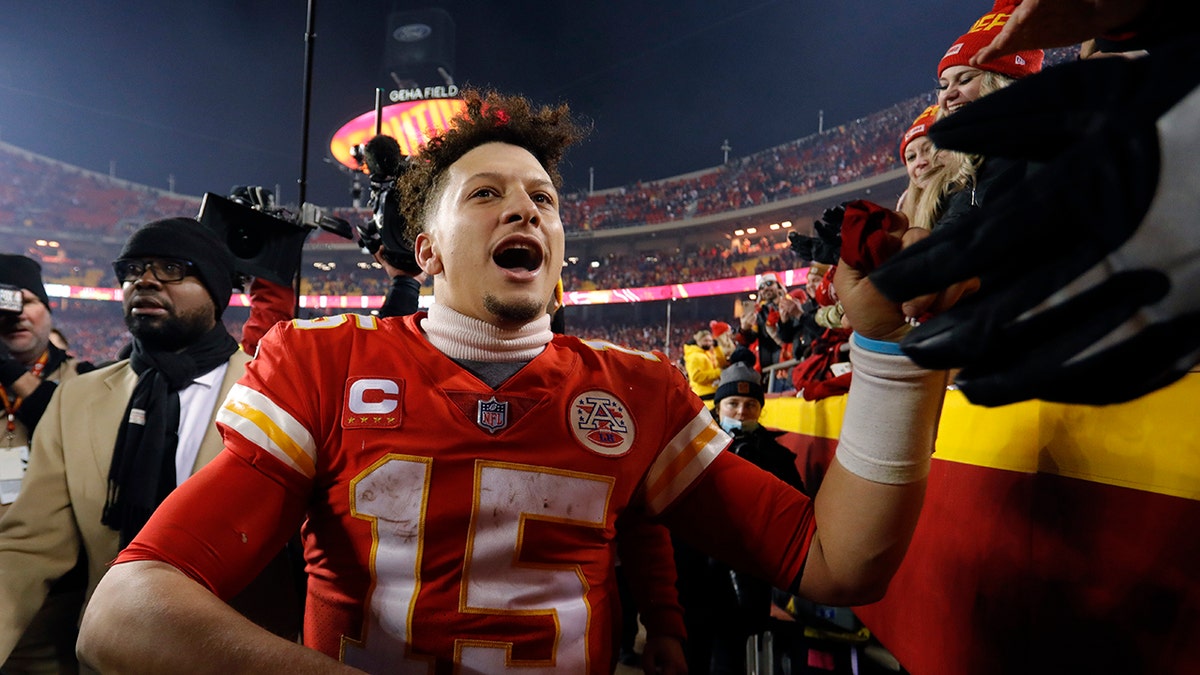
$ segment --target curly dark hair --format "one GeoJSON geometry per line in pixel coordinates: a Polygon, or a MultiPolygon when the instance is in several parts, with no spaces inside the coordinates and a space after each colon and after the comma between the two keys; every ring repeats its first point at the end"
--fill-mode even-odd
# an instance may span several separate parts
{"type": "Polygon", "coordinates": [[[536,109],[528,99],[519,95],[503,95],[491,90],[484,93],[469,88],[462,93],[466,108],[453,121],[450,129],[429,140],[420,153],[410,160],[408,168],[397,182],[403,216],[407,222],[405,236],[411,243],[423,229],[433,197],[438,192],[447,169],[470,150],[490,142],[503,142],[521,147],[529,151],[545,169],[556,188],[561,188],[562,180],[557,167],[567,147],[584,137],[587,130],[573,119],[566,103],[536,109]]]}

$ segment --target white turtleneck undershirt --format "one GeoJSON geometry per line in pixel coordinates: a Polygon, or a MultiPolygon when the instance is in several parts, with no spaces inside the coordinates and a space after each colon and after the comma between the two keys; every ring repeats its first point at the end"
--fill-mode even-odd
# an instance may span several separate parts
{"type": "Polygon", "coordinates": [[[540,353],[554,336],[550,329],[551,319],[548,313],[514,330],[503,329],[478,319],[466,316],[444,305],[435,304],[430,307],[427,317],[421,321],[421,326],[433,346],[454,360],[468,360],[486,362],[499,362],[530,361],[540,353]]]}

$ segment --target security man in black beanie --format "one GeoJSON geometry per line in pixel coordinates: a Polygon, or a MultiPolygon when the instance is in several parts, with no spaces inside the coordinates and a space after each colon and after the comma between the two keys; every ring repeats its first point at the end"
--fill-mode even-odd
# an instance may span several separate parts
{"type": "MultiPolygon", "coordinates": [[[[0,254],[0,282],[15,300],[18,295],[20,307],[0,311],[0,397],[4,405],[4,429],[0,431],[0,518],[4,515],[21,490],[32,436],[58,385],[76,377],[80,363],[49,341],[53,320],[38,261],[21,255],[0,254]]],[[[21,672],[43,668],[58,672],[57,666],[74,664],[75,629],[84,596],[84,571],[81,565],[54,585],[31,627],[6,659],[0,657],[0,673],[21,672]]]]}
{"type": "MultiPolygon", "coordinates": [[[[690,674],[744,672],[746,654],[745,647],[748,637],[762,632],[768,628],[772,590],[768,583],[753,576],[731,570],[727,565],[700,552],[681,541],[675,541],[678,582],[688,636],[686,655],[690,674]]],[[[740,360],[722,370],[714,396],[713,416],[734,439],[728,450],[773,474],[802,492],[805,487],[796,465],[796,456],[776,440],[783,433],[769,430],[758,423],[765,400],[761,379],[756,371],[740,360]]]]}
{"type": "MultiPolygon", "coordinates": [[[[173,218],[149,223],[132,234],[112,267],[122,288],[125,320],[133,336],[131,357],[80,376],[59,388],[47,409],[33,443],[23,491],[0,524],[0,644],[0,660],[6,659],[44,601],[47,587],[72,568],[81,551],[86,553],[88,594],[94,588],[119,550],[128,543],[171,490],[216,456],[224,446],[213,421],[217,409],[250,360],[219,319],[230,298],[234,282],[234,258],[225,243],[210,230],[191,218],[173,218]]],[[[301,609],[291,568],[282,556],[242,595],[248,616],[281,635],[296,637],[301,609]]]]}

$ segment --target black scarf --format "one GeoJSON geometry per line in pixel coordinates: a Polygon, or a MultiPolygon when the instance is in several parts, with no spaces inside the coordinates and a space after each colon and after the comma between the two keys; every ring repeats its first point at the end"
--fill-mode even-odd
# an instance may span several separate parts
{"type": "Polygon", "coordinates": [[[212,370],[228,360],[238,347],[221,322],[183,350],[177,352],[148,349],[140,340],[134,338],[130,364],[139,377],[130,399],[116,441],[110,467],[106,500],[101,522],[120,533],[120,549],[125,548],[146,522],[157,507],[175,487],[175,454],[180,416],[178,392],[191,384],[195,378],[212,370]]]}

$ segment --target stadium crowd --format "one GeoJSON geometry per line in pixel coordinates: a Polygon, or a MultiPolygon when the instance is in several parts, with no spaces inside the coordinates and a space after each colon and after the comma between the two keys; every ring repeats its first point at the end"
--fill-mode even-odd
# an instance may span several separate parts
{"type": "Polygon", "coordinates": [[[862,119],[736,160],[698,176],[637,184],[590,195],[567,195],[563,203],[563,220],[569,227],[587,231],[657,223],[735,211],[851,182],[896,168],[895,140],[899,132],[915,113],[928,104],[928,95],[914,98],[862,119]]]}
{"type": "Polygon", "coordinates": [[[704,281],[757,274],[765,271],[791,269],[793,265],[802,266],[783,236],[775,235],[776,242],[763,236],[758,243],[732,246],[704,245],[650,253],[611,253],[593,261],[581,260],[563,268],[563,286],[569,290],[587,290],[660,286],[674,283],[704,281]]]}

